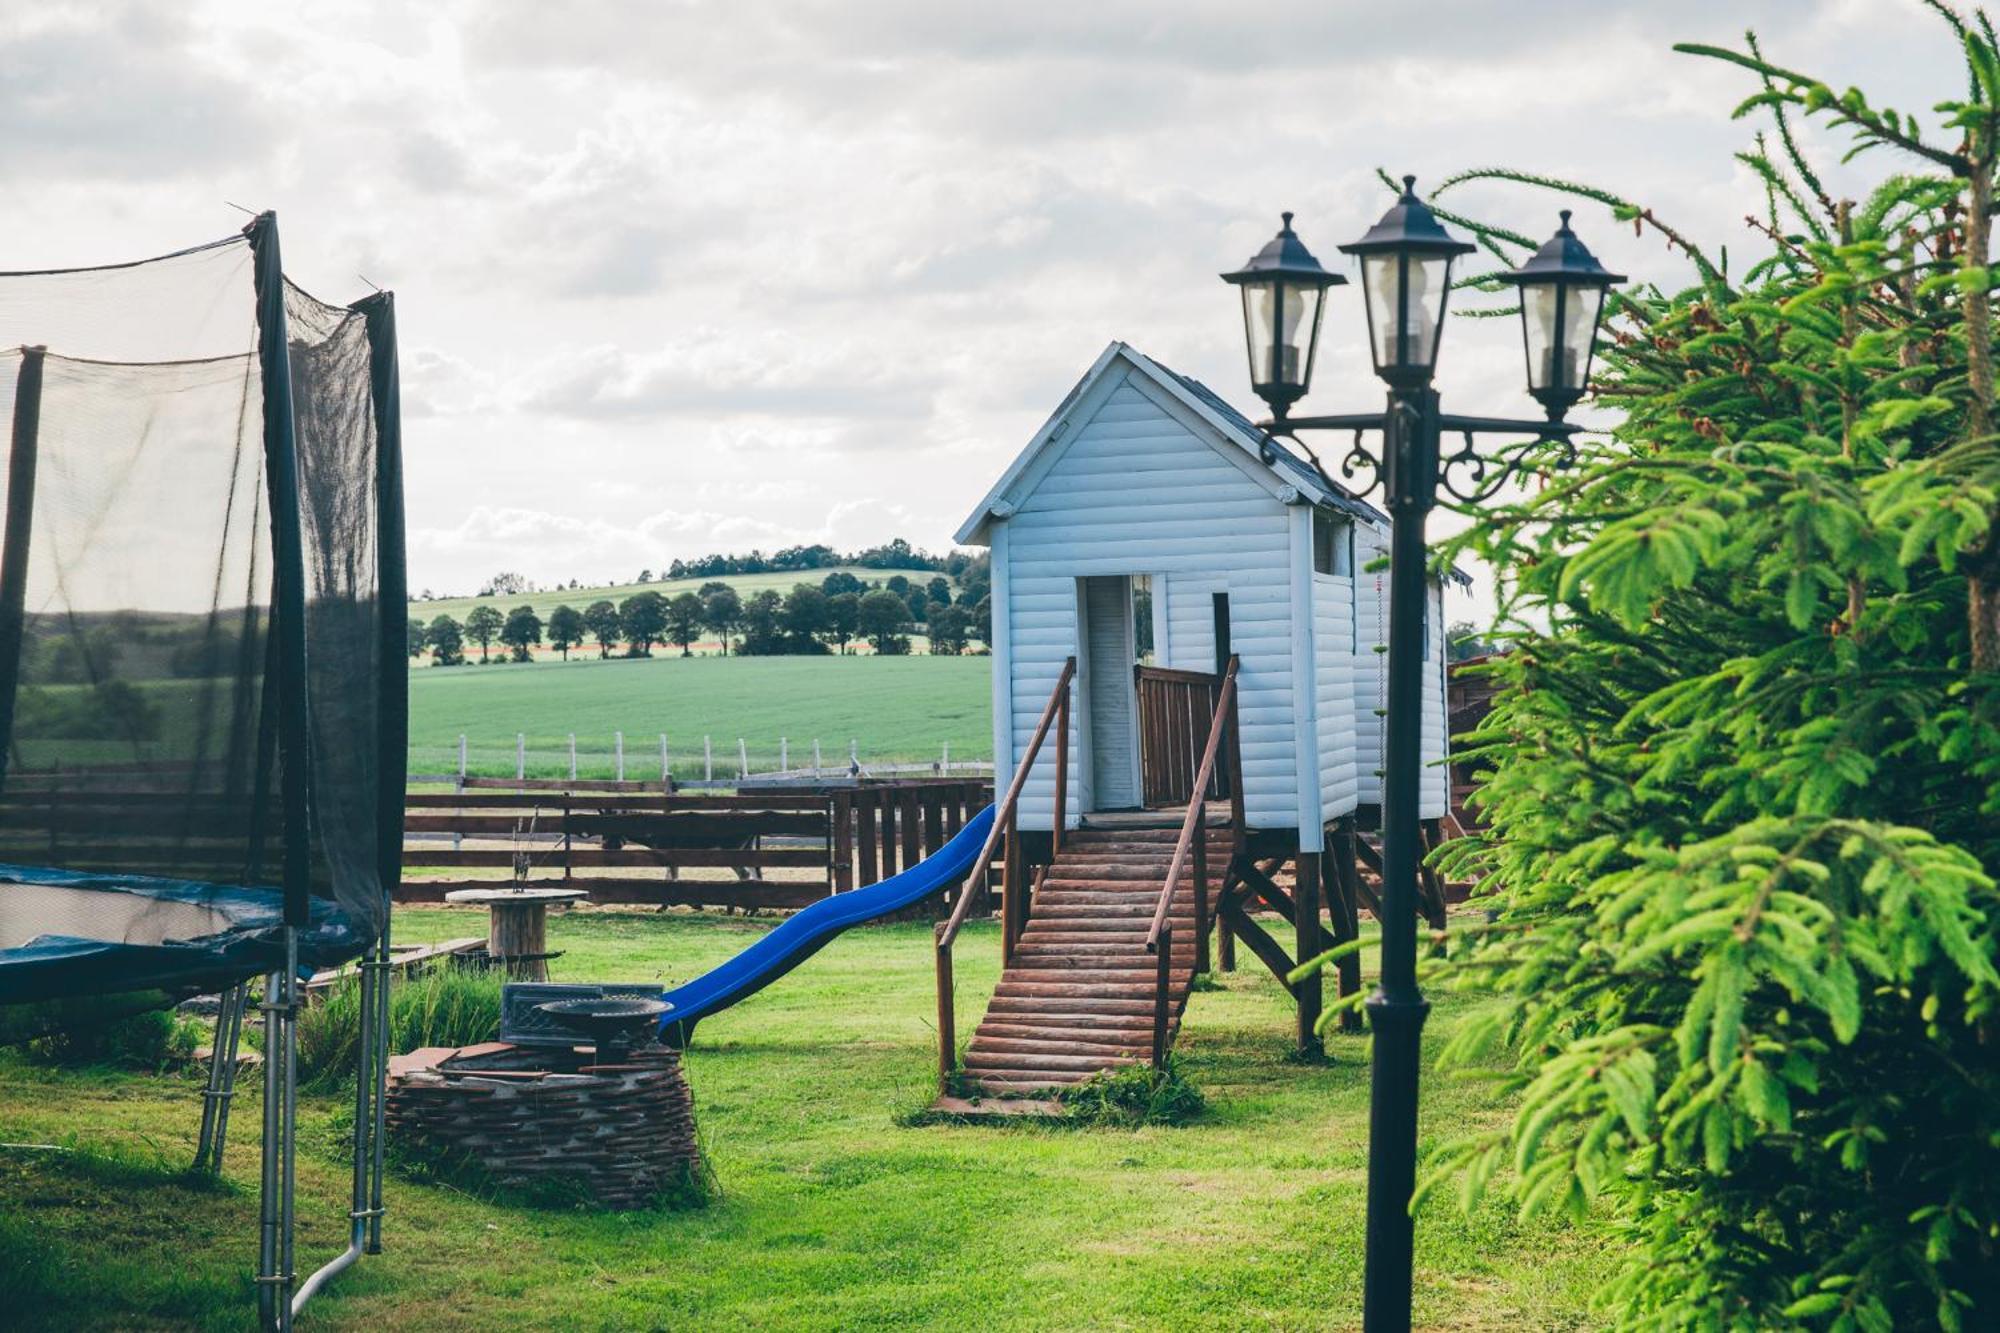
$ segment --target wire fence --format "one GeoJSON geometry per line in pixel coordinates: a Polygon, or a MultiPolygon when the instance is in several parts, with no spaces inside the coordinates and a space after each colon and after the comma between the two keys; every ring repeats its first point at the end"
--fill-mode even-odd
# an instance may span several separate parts
{"type": "Polygon", "coordinates": [[[483,737],[475,742],[462,733],[454,746],[412,745],[409,754],[409,781],[413,784],[449,783],[468,777],[561,780],[663,781],[670,776],[677,787],[734,786],[746,780],[805,780],[817,778],[916,776],[989,776],[991,759],[954,752],[948,742],[925,754],[902,747],[878,752],[857,738],[757,739],[705,735],[685,738],[617,732],[609,736],[569,735],[551,745],[549,738],[518,733],[509,741],[483,737]]]}

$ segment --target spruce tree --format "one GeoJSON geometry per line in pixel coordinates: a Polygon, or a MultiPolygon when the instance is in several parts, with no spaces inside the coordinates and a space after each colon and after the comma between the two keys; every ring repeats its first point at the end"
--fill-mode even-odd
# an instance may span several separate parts
{"type": "MultiPolygon", "coordinates": [[[[1607,1209],[1630,1247],[1602,1308],[1618,1328],[2000,1328],[2000,641],[1988,236],[2000,94],[2000,45],[1988,20],[1936,5],[1961,53],[1931,124],[1766,60],[1759,47],[1681,49],[1741,66],[1753,81],[1741,109],[1769,126],[1743,158],[1764,186],[1750,217],[1761,258],[1738,273],[1646,205],[1570,182],[1486,168],[1445,181],[1507,180],[1596,202],[1692,261],[1686,289],[1632,288],[1616,297],[1599,357],[1598,397],[1618,418],[1570,462],[1557,444],[1519,446],[1541,480],[1528,497],[1491,510],[1445,555],[1480,553],[1502,577],[1500,699],[1483,729],[1458,746],[1492,769],[1477,798],[1488,827],[1442,853],[1448,872],[1479,880],[1494,920],[1461,928],[1429,984],[1488,997],[1443,1051],[1446,1064],[1479,1065],[1503,1051],[1519,1110],[1505,1128],[1441,1147],[1425,1189],[1454,1182],[1468,1202],[1504,1183],[1525,1211],[1607,1209]],[[1859,201],[1837,200],[1795,133],[1806,118],[1852,135],[1854,151],[1896,155],[1896,173],[1859,201]]],[[[1527,240],[1459,217],[1501,261],[1516,261],[1527,240]]]]}

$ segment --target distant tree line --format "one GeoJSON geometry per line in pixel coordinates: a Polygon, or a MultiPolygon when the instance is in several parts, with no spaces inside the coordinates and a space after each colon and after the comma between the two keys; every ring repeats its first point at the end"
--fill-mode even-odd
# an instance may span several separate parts
{"type": "Polygon", "coordinates": [[[475,605],[462,622],[448,615],[408,621],[411,657],[430,651],[433,666],[462,666],[475,645],[479,661],[507,661],[529,661],[534,648],[546,643],[568,660],[571,649],[596,645],[599,656],[651,657],[656,645],[671,645],[687,657],[705,632],[715,634],[725,656],[848,654],[856,643],[866,642],[878,656],[908,654],[915,634],[926,635],[933,655],[961,655],[975,642],[990,643],[990,581],[983,558],[964,557],[958,591],[943,572],[919,581],[898,572],[873,585],[841,569],[815,583],[801,581],[785,594],[769,588],[745,598],[728,583],[714,579],[672,597],[647,588],[616,602],[602,598],[581,609],[559,604],[544,621],[529,604],[518,605],[506,612],[487,604],[475,605]]]}
{"type": "Polygon", "coordinates": [[[883,544],[845,553],[823,544],[792,546],[768,555],[757,549],[743,554],[712,554],[686,560],[672,560],[661,576],[666,579],[711,578],[722,576],[827,569],[846,565],[885,570],[932,571],[956,578],[973,565],[984,563],[985,556],[957,551],[940,557],[916,548],[900,537],[883,544]]]}

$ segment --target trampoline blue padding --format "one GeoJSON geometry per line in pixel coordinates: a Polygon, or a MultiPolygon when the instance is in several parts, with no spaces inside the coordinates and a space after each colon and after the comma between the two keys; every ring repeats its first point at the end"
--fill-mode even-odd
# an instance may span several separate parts
{"type": "MultiPolygon", "coordinates": [[[[232,886],[140,875],[113,874],[0,864],[0,1005],[146,989],[192,994],[215,989],[285,965],[281,889],[232,886]]],[[[332,901],[314,898],[309,926],[298,933],[301,967],[328,967],[358,955],[367,937],[332,901]]]]}

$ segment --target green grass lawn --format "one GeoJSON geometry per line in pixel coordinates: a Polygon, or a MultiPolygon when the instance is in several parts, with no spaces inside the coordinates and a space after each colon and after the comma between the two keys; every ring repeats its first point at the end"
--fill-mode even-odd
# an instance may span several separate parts
{"type": "Polygon", "coordinates": [[[938,574],[934,571],[873,569],[857,566],[840,566],[810,570],[728,575],[576,589],[552,589],[526,594],[486,597],[452,597],[412,603],[411,615],[427,622],[443,613],[461,621],[474,606],[487,603],[504,613],[521,604],[531,605],[544,620],[555,606],[567,604],[582,612],[591,602],[606,598],[615,604],[642,591],[654,591],[671,598],[683,592],[692,592],[708,582],[724,582],[745,599],[766,588],[784,594],[802,582],[818,586],[835,571],[851,574],[866,584],[882,582],[899,573],[921,587],[938,574]]]}
{"type": "Polygon", "coordinates": [[[442,669],[420,667],[410,672],[411,771],[436,774],[455,768],[458,735],[467,735],[473,771],[509,775],[515,771],[515,733],[526,733],[531,775],[566,776],[568,734],[577,734],[580,772],[608,776],[614,731],[625,732],[629,777],[657,776],[659,733],[666,732],[678,776],[698,776],[703,735],[713,737],[719,772],[734,773],[737,738],[746,739],[754,767],[774,767],[781,737],[789,738],[793,763],[809,762],[813,738],[821,739],[827,764],[844,764],[850,739],[858,741],[863,762],[934,760],[948,742],[954,759],[991,758],[989,657],[679,657],[669,653],[648,659],[594,659],[442,669]]]}
{"type": "MultiPolygon", "coordinates": [[[[929,1099],[935,1059],[929,926],[912,924],[854,930],[753,1000],[703,1023],[686,1065],[721,1198],[702,1211],[607,1215],[502,1207],[445,1188],[392,1181],[385,1253],[343,1277],[309,1309],[303,1328],[820,1329],[1357,1328],[1362,1270],[1367,1081],[1363,1040],[1337,1037],[1326,1065],[1287,1062],[1289,1013],[1270,975],[1243,970],[1193,998],[1180,1050],[1211,1106],[1194,1124],[1136,1130],[897,1126],[897,1117],[929,1099]]],[[[256,1242],[255,1092],[238,1102],[225,1190],[192,1190],[171,1177],[190,1154],[199,1116],[195,1081],[97,1071],[57,1073],[0,1054],[0,1142],[41,1144],[69,1136],[116,1151],[93,1156],[0,1149],[0,1321],[22,1328],[247,1328],[256,1242]]],[[[1545,1221],[1522,1227],[1497,1203],[1467,1217],[1440,1201],[1419,1217],[1417,1324],[1430,1329],[1586,1328],[1584,1302],[1608,1265],[1599,1237],[1545,1221]]],[[[770,923],[720,917],[589,911],[552,922],[556,979],[682,980],[725,958],[770,923]]],[[[347,1172],[329,1146],[332,1099],[306,1097],[301,1110],[310,1146],[300,1160],[300,1264],[313,1267],[343,1244],[347,1172]]],[[[1505,1112],[1482,1084],[1431,1079],[1425,1085],[1423,1137],[1453,1136],[1505,1112]]],[[[960,1028],[969,1032],[997,975],[997,928],[975,922],[958,945],[960,1028]]],[[[476,933],[477,919],[462,912],[402,909],[396,927],[405,941],[476,933]]],[[[1445,1000],[1427,1029],[1434,1050],[1463,1016],[1461,1001],[1445,1000]]]]}

